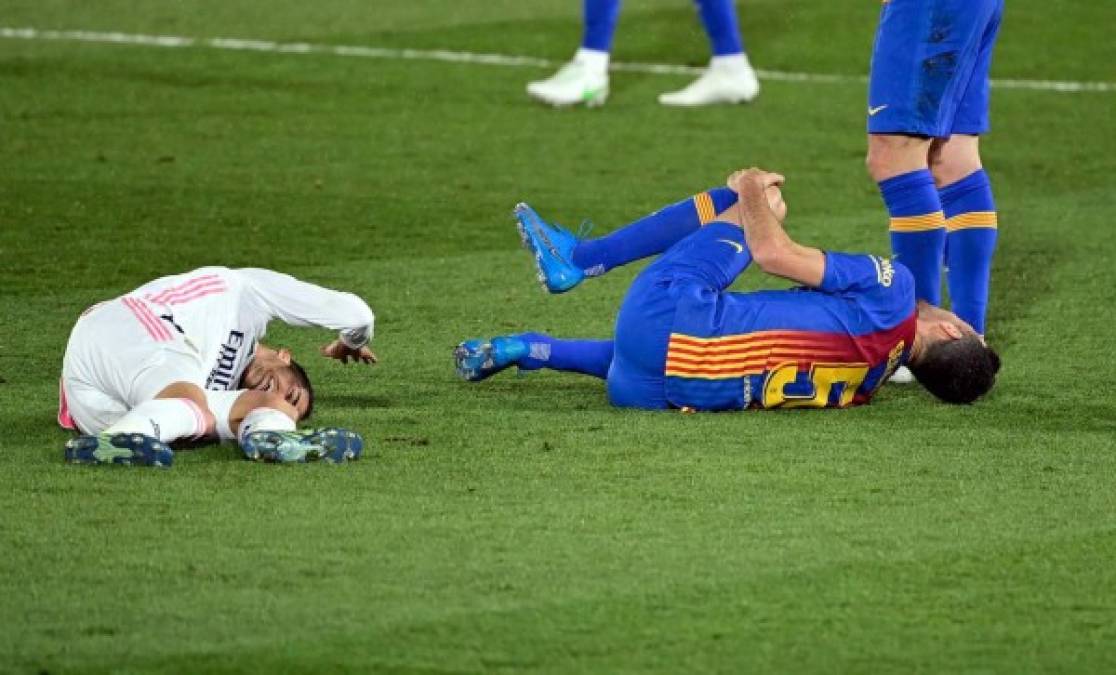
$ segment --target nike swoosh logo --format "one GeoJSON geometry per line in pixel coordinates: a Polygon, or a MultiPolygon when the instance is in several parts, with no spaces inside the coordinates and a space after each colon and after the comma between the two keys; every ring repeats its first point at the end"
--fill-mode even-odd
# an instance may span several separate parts
{"type": "Polygon", "coordinates": [[[739,243],[731,240],[721,239],[716,240],[719,242],[725,243],[735,248],[738,254],[742,254],[744,251],[744,247],[739,243]]]}
{"type": "Polygon", "coordinates": [[[889,107],[889,104],[884,104],[882,105],[868,108],[868,116],[874,116],[883,110],[889,107]]]}

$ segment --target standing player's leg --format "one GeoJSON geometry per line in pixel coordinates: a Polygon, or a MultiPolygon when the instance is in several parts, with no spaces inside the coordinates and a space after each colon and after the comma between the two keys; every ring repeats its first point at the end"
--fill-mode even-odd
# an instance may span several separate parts
{"type": "Polygon", "coordinates": [[[878,186],[889,215],[889,227],[892,250],[897,259],[909,269],[914,277],[917,297],[934,305],[941,303],[941,270],[946,238],[945,220],[939,195],[928,167],[927,157],[931,142],[928,138],[896,134],[871,134],[869,138],[868,169],[878,186]]]}
{"type": "Polygon", "coordinates": [[[982,335],[986,332],[986,319],[992,262],[998,238],[998,218],[990,180],[983,168],[979,150],[979,135],[989,131],[990,66],[1003,8],[1003,0],[994,0],[989,7],[973,74],[961,97],[953,123],[951,138],[937,142],[931,152],[931,168],[937,183],[947,225],[946,268],[952,310],[982,335]]]}
{"type": "Polygon", "coordinates": [[[671,205],[633,222],[603,237],[582,241],[569,231],[545,221],[527,205],[521,203],[516,210],[519,229],[525,244],[535,257],[540,280],[551,293],[560,293],[571,289],[588,276],[599,276],[616,267],[662,253],[712,220],[716,215],[736,202],[737,195],[727,188],[714,188],[671,205]]]}
{"type": "Polygon", "coordinates": [[[929,168],[928,160],[931,138],[948,133],[939,119],[939,108],[949,83],[948,60],[936,58],[941,49],[929,42],[935,8],[943,0],[894,0],[883,5],[874,45],[869,79],[867,167],[880,192],[890,217],[890,232],[893,254],[914,274],[917,298],[940,305],[941,268],[946,236],[941,204],[929,168]]]}
{"type": "Polygon", "coordinates": [[[945,216],[929,165],[930,140],[964,132],[955,122],[965,115],[965,95],[980,64],[985,33],[1001,0],[892,0],[883,6],[872,58],[868,100],[869,171],[878,183],[890,214],[893,250],[914,276],[918,298],[940,305],[941,271],[946,239],[945,216]]]}
{"type": "Polygon", "coordinates": [[[712,56],[708,69],[696,80],[681,90],[660,95],[658,100],[662,105],[681,106],[697,106],[721,103],[749,102],[758,96],[760,85],[746,53],[739,27],[734,0],[694,0],[704,29],[710,41],[712,56]]]}
{"type": "Polygon", "coordinates": [[[544,103],[556,106],[583,104],[593,107],[605,104],[608,94],[608,68],[613,37],[619,17],[621,0],[583,0],[583,13],[584,27],[581,45],[573,59],[564,65],[556,74],[544,80],[530,82],[527,86],[529,96],[544,103]]]}
{"type": "Polygon", "coordinates": [[[998,219],[990,180],[980,164],[977,136],[954,135],[932,154],[935,175],[941,186],[939,190],[948,230],[945,265],[948,271],[947,280],[952,311],[972,326],[981,336],[985,333],[991,269],[998,236],[998,219]]]}

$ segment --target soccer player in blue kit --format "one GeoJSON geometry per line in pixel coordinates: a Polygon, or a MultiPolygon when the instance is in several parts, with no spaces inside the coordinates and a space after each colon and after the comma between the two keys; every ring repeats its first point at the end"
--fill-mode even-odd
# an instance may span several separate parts
{"type": "Polygon", "coordinates": [[[997,214],[989,178],[983,169],[979,149],[979,136],[989,131],[989,70],[1004,7],[1003,0],[884,0],[872,57],[868,106],[868,170],[878,186],[890,215],[890,234],[895,258],[912,272],[917,298],[933,305],[941,304],[942,265],[948,270],[948,286],[951,309],[981,335],[985,334],[991,265],[997,240],[997,214]]]}
{"type": "Polygon", "coordinates": [[[866,403],[899,366],[907,363],[923,385],[944,402],[971,403],[993,386],[1000,358],[970,326],[950,312],[916,300],[913,278],[904,266],[876,256],[826,252],[793,242],[781,225],[787,211],[781,190],[784,177],[754,168],[732,174],[726,188],[714,189],[665,208],[599,239],[581,240],[562,228],[545,222],[531,208],[521,204],[516,211],[525,244],[534,253],[541,279],[551,292],[566,292],[586,278],[654,254],[663,254],[635,278],[620,308],[612,340],[565,340],[534,332],[461,342],[454,353],[458,374],[477,382],[513,365],[524,371],[545,368],[588,374],[606,380],[610,403],[623,407],[708,411],[790,407],[844,407],[866,403]],[[726,290],[753,261],[765,272],[803,284],[797,289],[739,293],[726,290]]]}

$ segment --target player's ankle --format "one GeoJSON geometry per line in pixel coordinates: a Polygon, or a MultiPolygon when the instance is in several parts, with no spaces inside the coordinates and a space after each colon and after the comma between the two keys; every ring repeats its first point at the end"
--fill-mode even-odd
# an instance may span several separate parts
{"type": "Polygon", "coordinates": [[[742,52],[734,54],[717,55],[712,57],[709,66],[711,70],[715,70],[734,73],[750,71],[752,67],[746,54],[742,52]]]}
{"type": "Polygon", "coordinates": [[[601,51],[582,47],[578,49],[573,59],[575,61],[592,73],[603,75],[607,74],[610,60],[610,56],[609,52],[601,51]]]}

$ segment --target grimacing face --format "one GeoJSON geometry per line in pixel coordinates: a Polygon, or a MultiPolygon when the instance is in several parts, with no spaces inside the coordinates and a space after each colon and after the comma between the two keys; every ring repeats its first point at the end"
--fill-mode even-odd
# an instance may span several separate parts
{"type": "Polygon", "coordinates": [[[248,365],[241,382],[243,388],[279,394],[294,407],[300,419],[304,418],[309,410],[310,402],[309,392],[301,385],[294,369],[280,358],[260,354],[248,365]]]}

